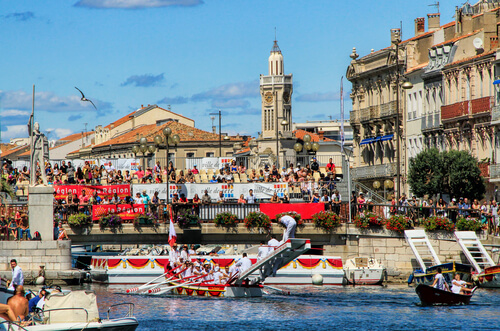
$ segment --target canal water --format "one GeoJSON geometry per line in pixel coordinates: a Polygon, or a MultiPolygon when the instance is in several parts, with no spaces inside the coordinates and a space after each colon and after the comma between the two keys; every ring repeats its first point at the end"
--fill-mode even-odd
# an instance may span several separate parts
{"type": "Polygon", "coordinates": [[[125,287],[106,286],[93,284],[88,287],[96,292],[102,316],[110,305],[122,302],[131,302],[135,304],[135,313],[140,323],[138,330],[280,330],[422,330],[438,329],[495,330],[500,329],[500,290],[478,289],[469,306],[437,307],[421,307],[414,288],[401,285],[385,287],[281,287],[290,291],[290,295],[271,293],[261,298],[234,299],[230,298],[208,298],[167,296],[161,297],[124,294],[125,287]]]}

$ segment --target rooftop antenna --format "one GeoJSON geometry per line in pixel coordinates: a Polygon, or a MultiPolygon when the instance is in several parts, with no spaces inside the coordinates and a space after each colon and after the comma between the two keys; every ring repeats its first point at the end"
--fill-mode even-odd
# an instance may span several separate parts
{"type": "Polygon", "coordinates": [[[275,28],[275,42],[277,39],[277,30],[275,26],[274,30],[275,28]]]}
{"type": "Polygon", "coordinates": [[[430,6],[434,6],[436,8],[436,12],[439,13],[440,13],[439,8],[439,3],[440,5],[439,1],[437,1],[433,4],[427,5],[430,6]]]}

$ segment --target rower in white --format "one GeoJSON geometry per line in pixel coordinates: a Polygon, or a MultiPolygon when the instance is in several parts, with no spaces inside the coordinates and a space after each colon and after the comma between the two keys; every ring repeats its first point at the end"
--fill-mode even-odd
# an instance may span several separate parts
{"type": "Polygon", "coordinates": [[[297,224],[294,218],[290,217],[292,216],[285,215],[280,218],[280,221],[286,228],[283,235],[282,243],[284,243],[290,238],[295,238],[295,233],[297,224]]]}
{"type": "Polygon", "coordinates": [[[240,274],[244,273],[244,272],[252,266],[252,263],[250,259],[248,258],[247,253],[243,253],[242,256],[242,257],[235,265],[239,270],[240,274]]]}

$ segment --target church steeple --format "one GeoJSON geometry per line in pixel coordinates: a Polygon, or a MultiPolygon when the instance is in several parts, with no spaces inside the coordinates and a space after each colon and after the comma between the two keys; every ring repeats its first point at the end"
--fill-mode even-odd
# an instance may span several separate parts
{"type": "Polygon", "coordinates": [[[277,40],[274,40],[274,44],[272,48],[271,53],[269,57],[269,75],[272,76],[280,75],[280,76],[284,74],[284,69],[283,56],[281,51],[278,45],[277,40]]]}

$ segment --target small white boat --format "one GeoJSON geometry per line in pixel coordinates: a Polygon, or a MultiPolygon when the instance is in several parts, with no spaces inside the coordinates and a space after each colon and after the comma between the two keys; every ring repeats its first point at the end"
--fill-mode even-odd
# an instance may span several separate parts
{"type": "Polygon", "coordinates": [[[347,260],[344,265],[344,269],[346,280],[348,284],[359,285],[378,285],[382,283],[387,274],[386,268],[377,260],[373,258],[367,257],[356,257],[347,260]]]}
{"type": "Polygon", "coordinates": [[[0,331],[16,331],[21,330],[36,331],[96,330],[117,331],[134,331],[138,325],[138,321],[133,315],[133,303],[127,303],[115,305],[108,308],[107,318],[100,319],[95,293],[91,291],[72,291],[70,292],[61,292],[48,295],[45,301],[44,309],[37,315],[33,316],[32,320],[34,324],[22,327],[18,325],[0,318],[0,331]],[[127,312],[124,317],[116,318],[110,318],[110,313],[114,310],[119,310],[127,308],[127,312]]]}

